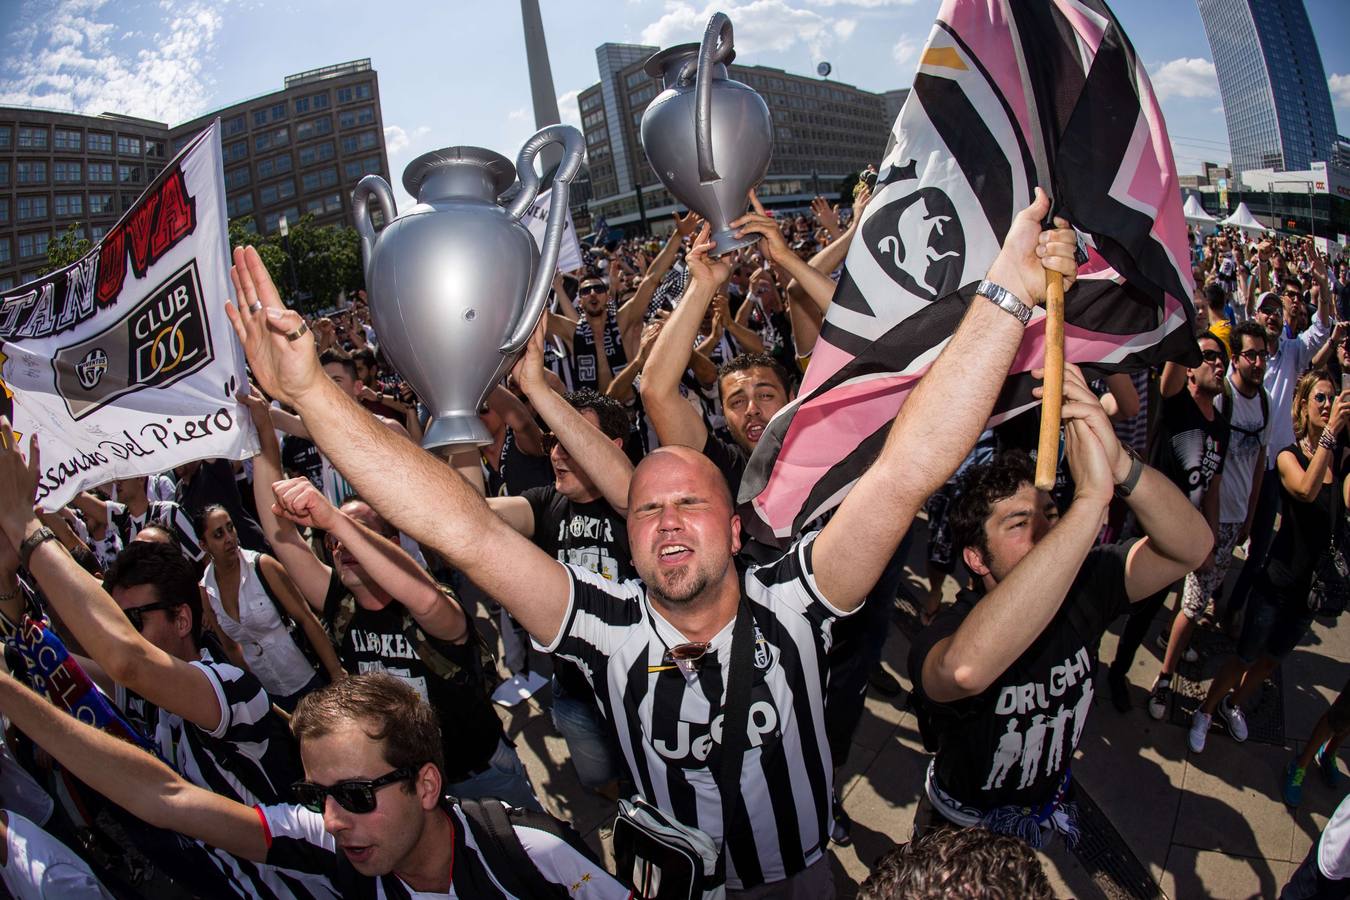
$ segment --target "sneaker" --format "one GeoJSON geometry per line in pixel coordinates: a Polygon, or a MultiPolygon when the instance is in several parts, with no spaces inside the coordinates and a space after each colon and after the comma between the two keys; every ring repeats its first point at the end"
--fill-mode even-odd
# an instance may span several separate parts
{"type": "Polygon", "coordinates": [[[1120,713],[1128,713],[1132,708],[1132,703],[1129,693],[1128,686],[1125,676],[1113,670],[1108,669],[1106,681],[1109,689],[1112,703],[1120,713]]]}
{"type": "MultiPolygon", "coordinates": [[[[1182,657],[1184,662],[1191,664],[1199,661],[1199,655],[1193,646],[1188,646],[1183,653],[1182,657]]],[[[1156,639],[1156,643],[1159,649],[1165,653],[1168,645],[1168,635],[1163,632],[1159,632],[1156,639]]]]}
{"type": "Polygon", "coordinates": [[[1152,688],[1148,702],[1148,713],[1154,720],[1161,720],[1165,717],[1172,691],[1170,675],[1159,675],[1152,688]]]}
{"type": "Polygon", "coordinates": [[[1303,783],[1306,771],[1303,767],[1296,766],[1296,762],[1290,762],[1286,768],[1282,793],[1284,802],[1291,807],[1296,807],[1300,804],[1303,790],[1303,783]]]}
{"type": "Polygon", "coordinates": [[[1235,742],[1243,742],[1247,739],[1249,732],[1248,726],[1245,720],[1245,716],[1241,709],[1232,705],[1231,695],[1224,697],[1219,706],[1219,712],[1235,742]]]}
{"type": "Polygon", "coordinates": [[[852,820],[844,810],[840,801],[835,795],[832,799],[832,820],[830,836],[830,840],[838,846],[847,846],[851,844],[851,834],[852,820]]]}
{"type": "Polygon", "coordinates": [[[1204,750],[1208,732],[1212,721],[1212,716],[1197,709],[1193,716],[1188,735],[1188,741],[1191,751],[1198,754],[1204,750]]]}
{"type": "Polygon", "coordinates": [[[1325,742],[1318,750],[1315,758],[1320,772],[1329,785],[1334,788],[1340,788],[1346,780],[1346,776],[1340,769],[1335,755],[1326,753],[1327,747],[1325,742]]]}

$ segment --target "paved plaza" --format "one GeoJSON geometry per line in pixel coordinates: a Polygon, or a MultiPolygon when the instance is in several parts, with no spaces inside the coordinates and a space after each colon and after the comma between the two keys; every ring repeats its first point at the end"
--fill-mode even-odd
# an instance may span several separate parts
{"type": "MultiPolygon", "coordinates": [[[[1136,659],[1130,674],[1135,710],[1121,716],[1111,705],[1100,666],[1096,704],[1072,766],[1075,780],[1102,816],[1085,815],[1084,841],[1075,855],[1056,842],[1042,857],[1059,897],[1231,898],[1275,897],[1304,857],[1341,797],[1309,769],[1302,807],[1292,812],[1279,798],[1285,763],[1304,747],[1314,725],[1347,680],[1350,630],[1321,621],[1286,663],[1278,682],[1282,687],[1283,746],[1265,742],[1253,716],[1253,737],[1239,746],[1216,724],[1203,755],[1190,753],[1182,713],[1157,723],[1146,712],[1147,693],[1161,661],[1153,636],[1175,607],[1170,600],[1136,659]]],[[[854,821],[852,846],[832,848],[840,897],[852,898],[873,861],[896,841],[908,839],[926,762],[914,714],[904,708],[905,697],[887,698],[869,689],[866,708],[844,768],[844,806],[854,821]]],[[[612,862],[607,843],[614,804],[580,786],[567,760],[567,746],[546,715],[550,696],[547,687],[528,702],[501,713],[548,811],[573,823],[612,862]]],[[[902,596],[885,650],[884,664],[908,691],[906,625],[910,620],[902,596]]],[[[1123,618],[1102,641],[1101,658],[1110,662],[1123,618]]],[[[1217,654],[1201,660],[1197,670],[1210,676],[1220,663],[1217,654]]],[[[547,671],[548,659],[534,652],[531,657],[538,670],[547,671]]],[[[1223,646],[1215,635],[1200,644],[1209,649],[1223,646]]],[[[923,584],[912,578],[907,588],[920,592],[923,584]]],[[[1275,687],[1268,684],[1266,702],[1273,702],[1275,687]]],[[[948,578],[949,599],[956,585],[948,578]]]]}

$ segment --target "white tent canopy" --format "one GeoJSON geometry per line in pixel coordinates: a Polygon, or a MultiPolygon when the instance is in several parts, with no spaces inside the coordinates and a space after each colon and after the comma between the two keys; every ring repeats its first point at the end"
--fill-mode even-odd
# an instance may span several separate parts
{"type": "Polygon", "coordinates": [[[1266,231],[1266,226],[1262,225],[1251,213],[1244,201],[1232,214],[1219,223],[1223,225],[1238,227],[1245,232],[1260,233],[1266,231]]]}
{"type": "Polygon", "coordinates": [[[1183,210],[1184,216],[1188,224],[1195,225],[1207,225],[1215,223],[1216,219],[1207,213],[1200,204],[1198,196],[1194,194],[1189,194],[1186,199],[1183,210]]]}

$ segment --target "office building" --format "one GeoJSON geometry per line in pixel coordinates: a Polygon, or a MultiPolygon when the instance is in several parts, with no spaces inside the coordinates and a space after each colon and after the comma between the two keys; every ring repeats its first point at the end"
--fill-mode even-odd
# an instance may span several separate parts
{"type": "Polygon", "coordinates": [[[1316,41],[1302,0],[1197,0],[1210,44],[1227,124],[1234,172],[1262,169],[1308,170],[1313,162],[1332,160],[1336,133],[1328,85],[1316,41]]]}
{"type": "Polygon", "coordinates": [[[82,235],[97,241],[124,213],[169,159],[215,118],[220,117],[228,216],[263,234],[276,232],[282,215],[292,222],[311,212],[320,225],[351,224],[351,189],[365,173],[389,174],[376,73],[366,58],[287,76],[282,90],[234,104],[175,126],[109,113],[92,116],[19,107],[0,107],[0,290],[33,279],[45,264],[48,240],[76,223],[82,235]]]}
{"type": "MultiPolygon", "coordinates": [[[[730,77],[753,88],[763,96],[773,115],[775,134],[770,170],[758,193],[768,206],[804,207],[815,194],[837,195],[839,183],[850,174],[880,161],[894,119],[885,96],[829,80],[791,74],[775,68],[733,63],[729,68],[730,77]]],[[[652,46],[606,43],[596,49],[600,81],[581,92],[578,99],[587,147],[592,196],[587,208],[590,216],[603,215],[611,227],[634,226],[644,213],[654,219],[666,218],[680,206],[662,186],[647,161],[639,139],[642,114],[661,89],[660,82],[643,71],[643,62],[659,49],[652,46]],[[636,187],[642,185],[643,209],[639,210],[636,187]]]]}

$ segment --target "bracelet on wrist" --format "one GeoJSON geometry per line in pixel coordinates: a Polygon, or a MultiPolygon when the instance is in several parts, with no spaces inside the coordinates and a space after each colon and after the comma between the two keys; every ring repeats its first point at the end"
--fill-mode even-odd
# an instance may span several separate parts
{"type": "Polygon", "coordinates": [[[1336,436],[1328,429],[1322,432],[1318,442],[1318,447],[1329,450],[1334,449],[1336,442],[1336,436]]]}

